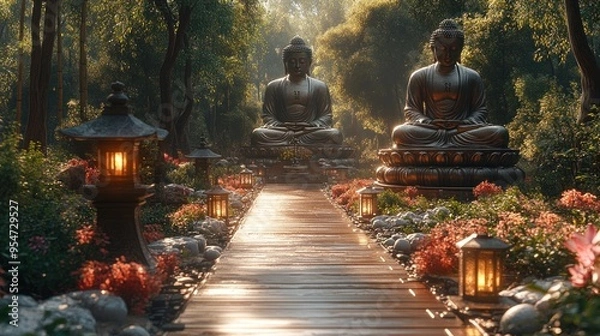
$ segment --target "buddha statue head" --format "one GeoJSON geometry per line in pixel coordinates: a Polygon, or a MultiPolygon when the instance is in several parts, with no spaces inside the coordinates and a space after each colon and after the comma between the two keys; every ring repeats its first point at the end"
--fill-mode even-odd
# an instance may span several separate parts
{"type": "Polygon", "coordinates": [[[459,27],[456,21],[450,19],[446,19],[441,22],[436,30],[432,32],[430,39],[430,47],[433,53],[435,61],[440,61],[442,50],[439,50],[449,45],[455,46],[456,48],[452,53],[451,59],[455,62],[461,63],[460,55],[464,44],[464,32],[459,27]]]}
{"type": "Polygon", "coordinates": [[[309,72],[310,66],[312,62],[312,49],[306,45],[305,41],[299,36],[295,36],[286,47],[283,48],[282,56],[285,68],[285,73],[288,74],[291,72],[291,65],[289,64],[289,60],[299,58],[294,56],[300,55],[309,62],[306,65],[306,73],[308,76],[309,72]]]}

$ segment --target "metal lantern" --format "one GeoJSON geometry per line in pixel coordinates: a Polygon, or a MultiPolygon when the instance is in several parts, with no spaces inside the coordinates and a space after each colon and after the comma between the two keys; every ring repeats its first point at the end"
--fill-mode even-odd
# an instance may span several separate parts
{"type": "Polygon", "coordinates": [[[138,177],[139,157],[138,152],[139,144],[143,140],[160,138],[166,136],[167,131],[148,125],[132,115],[128,105],[128,98],[124,92],[124,85],[118,81],[110,85],[113,91],[108,97],[102,113],[99,117],[78,126],[60,130],[63,135],[76,140],[94,142],[97,148],[97,159],[100,172],[99,182],[93,186],[85,186],[84,193],[93,203],[97,210],[97,224],[100,230],[108,236],[109,241],[108,252],[111,257],[117,257],[124,256],[128,259],[153,267],[154,263],[141,232],[139,221],[139,208],[151,194],[148,186],[140,185],[138,177]]]}
{"type": "Polygon", "coordinates": [[[209,217],[226,220],[227,222],[228,218],[229,196],[230,192],[218,185],[217,185],[204,193],[207,195],[207,214],[209,217]]]}
{"type": "Polygon", "coordinates": [[[487,235],[473,234],[459,242],[458,241],[457,246],[460,250],[459,261],[459,293],[463,299],[479,302],[497,302],[499,293],[503,286],[503,272],[505,255],[509,245],[499,239],[491,237],[487,235]]]}
{"type": "Polygon", "coordinates": [[[200,141],[199,146],[190,153],[186,157],[194,160],[194,164],[197,175],[202,177],[203,182],[206,186],[210,185],[209,175],[210,177],[210,160],[221,158],[222,156],[212,151],[205,138],[201,137],[200,141]]]}
{"type": "Polygon", "coordinates": [[[253,187],[254,181],[253,182],[254,176],[253,171],[244,166],[242,166],[242,170],[239,174],[240,182],[240,187],[245,189],[249,189],[253,187]]]}
{"type": "Polygon", "coordinates": [[[367,186],[358,190],[357,193],[359,196],[359,219],[369,220],[377,215],[378,209],[377,200],[377,196],[381,191],[380,189],[372,186],[367,186]]]}

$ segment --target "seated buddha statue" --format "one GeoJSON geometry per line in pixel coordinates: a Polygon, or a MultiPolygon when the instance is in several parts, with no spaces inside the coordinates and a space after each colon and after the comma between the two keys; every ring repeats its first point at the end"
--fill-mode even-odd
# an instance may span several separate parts
{"type": "Polygon", "coordinates": [[[288,145],[294,143],[303,145],[326,144],[342,144],[343,136],[339,130],[331,127],[332,123],[332,115],[330,94],[327,85],[323,82],[308,75],[312,60],[312,50],[307,46],[302,38],[296,36],[291,40],[290,44],[283,49],[283,59],[286,75],[268,83],[264,95],[262,114],[263,126],[254,129],[251,136],[251,145],[256,146],[288,145]]]}
{"type": "Polygon", "coordinates": [[[412,73],[408,82],[404,112],[406,122],[393,128],[392,137],[394,148],[419,147],[451,148],[456,147],[503,148],[508,146],[508,131],[503,127],[487,123],[488,112],[485,103],[484,87],[478,72],[460,64],[460,57],[464,43],[464,34],[454,20],[446,19],[441,22],[438,29],[433,32],[430,39],[430,45],[435,62],[412,73]]]}

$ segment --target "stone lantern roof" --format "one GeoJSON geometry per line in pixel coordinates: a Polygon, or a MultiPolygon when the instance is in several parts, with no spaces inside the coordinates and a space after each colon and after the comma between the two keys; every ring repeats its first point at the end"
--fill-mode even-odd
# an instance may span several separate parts
{"type": "Polygon", "coordinates": [[[78,140],[111,140],[120,141],[129,140],[140,140],[150,138],[164,139],[167,135],[168,131],[147,124],[134,116],[127,104],[129,99],[123,91],[125,87],[123,83],[116,82],[111,85],[113,91],[107,98],[107,104],[104,108],[102,114],[97,118],[77,126],[59,130],[63,135],[78,140]]]}

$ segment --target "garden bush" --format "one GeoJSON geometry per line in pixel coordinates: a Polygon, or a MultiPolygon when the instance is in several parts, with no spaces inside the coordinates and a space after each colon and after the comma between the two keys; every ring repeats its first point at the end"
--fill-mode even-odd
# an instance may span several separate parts
{"type": "MultiPolygon", "coordinates": [[[[0,144],[0,178],[2,203],[7,205],[10,199],[18,203],[18,260],[22,262],[19,271],[19,291],[38,298],[43,298],[75,288],[76,281],[71,275],[87,257],[77,249],[76,231],[86,225],[93,223],[95,211],[81,195],[66,189],[56,178],[59,171],[66,166],[67,160],[54,152],[42,153],[40,149],[33,144],[30,149],[19,149],[20,139],[15,129],[3,132],[0,144]]],[[[4,251],[0,257],[2,267],[6,269],[10,256],[4,251]]],[[[8,246],[8,235],[0,235],[0,245],[8,246]]],[[[2,218],[8,218],[8,206],[1,207],[2,218]]],[[[3,221],[0,228],[4,232],[8,232],[8,221],[3,221]]]]}

